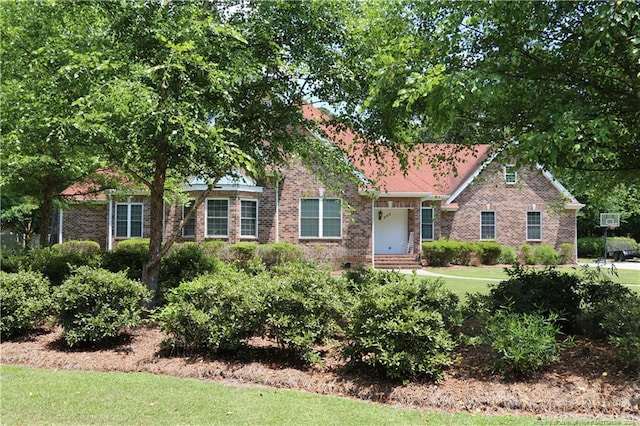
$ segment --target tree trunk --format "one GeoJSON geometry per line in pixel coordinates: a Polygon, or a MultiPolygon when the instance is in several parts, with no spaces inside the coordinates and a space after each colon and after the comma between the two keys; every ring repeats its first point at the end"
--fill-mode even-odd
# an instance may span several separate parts
{"type": "Polygon", "coordinates": [[[51,216],[53,207],[53,186],[48,182],[45,183],[43,198],[40,208],[40,224],[39,228],[40,232],[40,247],[44,248],[50,245],[49,233],[50,233],[51,216]]]}
{"type": "Polygon", "coordinates": [[[160,261],[162,256],[163,216],[164,202],[163,204],[164,188],[166,179],[167,161],[165,157],[161,155],[156,160],[156,167],[153,181],[150,186],[150,231],[149,260],[144,266],[142,276],[142,280],[152,292],[154,299],[157,295],[159,282],[160,268],[160,261]]]}

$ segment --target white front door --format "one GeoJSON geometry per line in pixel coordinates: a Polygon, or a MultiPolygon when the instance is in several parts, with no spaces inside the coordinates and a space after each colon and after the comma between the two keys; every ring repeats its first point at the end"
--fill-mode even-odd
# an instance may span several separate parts
{"type": "Polygon", "coordinates": [[[406,254],[406,245],[408,238],[408,210],[395,208],[376,208],[374,211],[374,244],[375,254],[406,254]]]}

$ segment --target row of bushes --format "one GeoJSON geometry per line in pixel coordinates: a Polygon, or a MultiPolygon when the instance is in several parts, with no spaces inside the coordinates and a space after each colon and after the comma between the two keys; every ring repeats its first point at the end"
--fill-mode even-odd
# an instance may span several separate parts
{"type": "Polygon", "coordinates": [[[573,260],[574,246],[570,244],[562,244],[558,252],[550,245],[539,245],[533,246],[526,243],[519,248],[519,255],[514,248],[509,246],[502,246],[495,242],[469,242],[451,241],[443,239],[438,241],[426,242],[422,244],[423,257],[427,265],[438,267],[451,265],[478,265],[513,264],[520,263],[530,265],[540,264],[545,265],[552,265],[565,264],[573,260]]]}
{"type": "MultiPolygon", "coordinates": [[[[39,272],[49,279],[50,283],[55,286],[61,285],[65,279],[69,277],[73,269],[82,266],[105,269],[114,272],[125,271],[130,279],[141,280],[143,268],[149,257],[149,239],[132,239],[120,242],[112,252],[102,252],[98,243],[91,241],[70,241],[48,248],[16,253],[3,253],[0,262],[0,270],[7,272],[16,272],[22,270],[27,270],[39,272]]],[[[298,262],[303,260],[302,252],[296,245],[287,243],[258,244],[254,243],[240,243],[229,245],[219,241],[211,241],[203,244],[191,243],[175,244],[161,262],[159,294],[154,295],[160,302],[168,290],[176,287],[181,282],[191,280],[203,274],[213,272],[218,268],[220,260],[235,263],[244,268],[249,268],[258,264],[267,269],[290,262],[298,262]]]]}
{"type": "MultiPolygon", "coordinates": [[[[640,368],[640,298],[627,288],[611,282],[606,276],[595,273],[580,276],[551,269],[537,270],[517,266],[508,270],[510,278],[491,288],[488,295],[470,295],[467,303],[461,310],[456,296],[442,287],[442,282],[380,271],[358,270],[335,276],[312,265],[292,264],[255,273],[228,266],[183,283],[167,293],[167,304],[152,316],[170,338],[164,343],[176,351],[214,353],[235,351],[247,344],[247,337],[271,338],[305,364],[322,361],[317,345],[332,340],[342,341],[343,354],[350,364],[391,378],[404,379],[421,376],[439,379],[454,360],[454,349],[463,341],[486,346],[493,355],[491,364],[496,371],[507,374],[524,375],[543,368],[556,359],[561,350],[571,344],[571,335],[584,334],[609,340],[629,368],[640,368]],[[475,326],[461,328],[462,312],[468,317],[475,326]]],[[[143,285],[123,274],[81,266],[60,287],[49,287],[47,279],[35,272],[2,273],[0,295],[2,334],[6,337],[26,332],[39,324],[51,311],[62,326],[64,338],[70,346],[104,341],[115,336],[122,328],[138,325],[149,296],[143,285]]]]}

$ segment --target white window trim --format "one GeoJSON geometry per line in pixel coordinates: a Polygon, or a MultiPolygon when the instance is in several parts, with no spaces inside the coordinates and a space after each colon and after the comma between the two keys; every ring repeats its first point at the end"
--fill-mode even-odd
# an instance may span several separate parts
{"type": "Polygon", "coordinates": [[[543,216],[541,211],[537,210],[530,210],[525,213],[526,231],[526,240],[529,241],[542,241],[543,233],[543,216]],[[540,231],[540,238],[530,238],[529,235],[529,213],[538,213],[540,216],[540,225],[539,223],[540,231]]]}
{"type": "MultiPolygon", "coordinates": [[[[195,212],[191,218],[192,219],[189,219],[194,221],[194,233],[192,234],[185,234],[185,231],[187,223],[185,222],[184,226],[183,226],[181,231],[183,239],[184,238],[195,238],[197,233],[197,212],[195,212]]],[[[196,201],[195,200],[191,200],[186,203],[182,205],[182,221],[185,217],[185,208],[186,208],[188,204],[192,204],[196,201]]]]}
{"type": "Polygon", "coordinates": [[[481,210],[479,216],[479,236],[480,241],[493,241],[497,239],[497,215],[495,211],[496,210],[481,210]],[[483,238],[482,233],[482,226],[483,228],[482,219],[482,214],[485,213],[493,213],[493,220],[494,218],[493,224],[494,234],[493,238],[483,238]]]}
{"type": "Polygon", "coordinates": [[[298,220],[299,239],[310,240],[314,239],[317,240],[334,240],[343,238],[343,206],[342,199],[335,197],[304,197],[299,199],[298,220]],[[302,204],[303,200],[319,200],[318,232],[319,236],[302,236],[302,204]],[[324,236],[323,222],[324,216],[324,200],[338,200],[340,203],[340,231],[339,236],[324,236]]]}
{"type": "Polygon", "coordinates": [[[421,207],[420,216],[420,225],[421,241],[433,241],[435,237],[435,225],[434,208],[432,207],[421,207]],[[424,210],[430,210],[432,211],[431,215],[432,219],[431,226],[432,224],[432,234],[431,238],[425,238],[423,234],[423,214],[422,214],[424,210]]]}
{"type": "Polygon", "coordinates": [[[205,238],[229,238],[230,211],[230,198],[207,198],[205,201],[205,238]],[[227,202],[227,210],[226,214],[227,226],[226,225],[227,231],[227,235],[209,235],[209,212],[208,205],[209,201],[215,201],[217,200],[223,200],[227,202]]]}
{"type": "Polygon", "coordinates": [[[244,199],[240,199],[240,224],[239,222],[240,229],[239,234],[241,238],[250,238],[257,239],[259,232],[259,201],[256,199],[246,198],[242,198],[244,199]],[[255,223],[255,234],[250,235],[246,235],[242,233],[242,223],[243,219],[245,219],[242,215],[242,203],[243,201],[255,203],[256,210],[255,223]]]}
{"type": "Polygon", "coordinates": [[[115,212],[115,225],[114,234],[115,238],[120,239],[144,238],[144,204],[139,202],[129,202],[116,203],[115,212]],[[141,236],[131,236],[131,207],[135,205],[141,206],[141,236]],[[126,236],[117,235],[118,227],[118,219],[117,214],[119,206],[127,206],[127,220],[126,218],[127,229],[126,236]]]}
{"type": "Polygon", "coordinates": [[[505,165],[503,170],[504,172],[504,180],[507,185],[513,185],[517,184],[518,180],[518,174],[517,170],[515,170],[510,173],[508,173],[508,169],[513,168],[511,169],[515,169],[516,165],[514,164],[509,164],[505,165]],[[508,174],[509,175],[512,174],[514,178],[514,180],[510,182],[507,178],[508,174]]]}

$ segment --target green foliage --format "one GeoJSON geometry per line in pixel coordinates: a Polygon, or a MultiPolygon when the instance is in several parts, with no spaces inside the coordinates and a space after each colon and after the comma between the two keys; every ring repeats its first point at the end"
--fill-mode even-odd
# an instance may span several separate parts
{"type": "Polygon", "coordinates": [[[150,293],[142,283],[129,279],[124,272],[113,273],[103,269],[95,269],[88,267],[80,267],[75,270],[55,292],[54,296],[59,308],[57,320],[63,329],[63,338],[69,346],[73,346],[90,343],[101,343],[118,336],[123,328],[136,326],[141,322],[142,304],[150,300],[150,293]]]}
{"type": "Polygon", "coordinates": [[[533,255],[536,264],[541,264],[547,266],[556,266],[558,263],[558,255],[555,250],[552,246],[542,244],[534,247],[533,255]]]}
{"type": "Polygon", "coordinates": [[[251,242],[241,242],[233,244],[229,248],[229,253],[230,251],[232,261],[236,262],[241,268],[247,268],[251,260],[255,257],[258,244],[251,242]]]}
{"type": "Polygon", "coordinates": [[[279,266],[288,263],[296,263],[301,262],[304,258],[302,250],[298,245],[284,242],[277,243],[273,243],[261,244],[257,246],[256,255],[258,257],[264,262],[267,267],[279,266]]]}
{"type": "Polygon", "coordinates": [[[74,250],[66,251],[61,251],[55,248],[45,248],[43,249],[35,249],[28,252],[24,261],[23,268],[41,273],[48,278],[53,286],[58,286],[71,274],[72,269],[82,266],[98,267],[101,262],[101,255],[87,251],[78,251],[74,250]]]}
{"type": "Polygon", "coordinates": [[[499,256],[500,256],[502,251],[502,247],[498,243],[494,242],[486,241],[482,241],[474,244],[478,247],[478,254],[481,259],[481,263],[487,265],[495,265],[498,261],[499,256]]]}
{"type": "Polygon", "coordinates": [[[306,363],[318,363],[321,357],[313,348],[314,344],[325,343],[342,331],[340,324],[344,324],[349,298],[346,289],[346,282],[340,277],[332,277],[329,270],[320,270],[313,265],[292,264],[277,269],[270,283],[260,287],[264,300],[264,321],[266,335],[274,339],[306,363]]]}
{"type": "Polygon", "coordinates": [[[73,253],[77,252],[86,253],[99,253],[101,250],[100,246],[97,242],[88,240],[70,240],[60,244],[56,244],[52,247],[56,250],[63,253],[73,253]]]}
{"type": "Polygon", "coordinates": [[[582,237],[577,240],[578,257],[598,258],[602,256],[604,252],[604,241],[603,237],[582,237]]]}
{"type": "Polygon", "coordinates": [[[536,259],[534,253],[534,247],[528,244],[523,244],[520,248],[520,258],[523,263],[527,265],[535,265],[536,263],[536,259]]]}
{"type": "Polygon", "coordinates": [[[573,274],[564,273],[552,268],[537,270],[516,265],[512,268],[505,270],[510,278],[491,287],[489,295],[489,309],[492,313],[503,309],[515,313],[540,313],[546,316],[556,315],[558,319],[572,327],[580,311],[581,298],[579,293],[580,285],[580,278],[573,274]]]}
{"type": "Polygon", "coordinates": [[[181,282],[190,281],[201,275],[215,271],[217,264],[214,258],[206,256],[205,251],[196,243],[186,243],[172,249],[168,254],[163,257],[161,264],[160,279],[157,298],[162,299],[167,291],[178,286],[181,282]]]}
{"type": "Polygon", "coordinates": [[[258,288],[259,279],[253,279],[246,273],[229,268],[222,268],[214,274],[203,275],[189,282],[184,282],[166,294],[167,304],[157,315],[161,329],[170,336],[166,343],[175,349],[189,353],[196,352],[207,352],[211,353],[238,348],[244,338],[259,334],[263,325],[262,320],[263,302],[258,288]]]}
{"type": "Polygon", "coordinates": [[[149,239],[127,239],[119,242],[113,251],[103,253],[103,267],[111,272],[127,271],[127,274],[130,279],[139,280],[142,278],[142,272],[144,265],[149,260],[149,239]]]}
{"type": "Polygon", "coordinates": [[[602,323],[602,328],[609,334],[609,340],[617,349],[618,357],[625,363],[626,367],[632,370],[640,370],[640,297],[635,295],[622,299],[615,307],[615,309],[609,310],[604,316],[602,323]]]}
{"type": "Polygon", "coordinates": [[[575,245],[568,243],[562,243],[559,250],[558,257],[558,264],[564,265],[573,262],[574,260],[577,261],[577,259],[574,259],[575,253],[575,245]]]}
{"type": "Polygon", "coordinates": [[[388,377],[398,379],[407,379],[417,376],[425,375],[437,380],[441,378],[445,369],[453,363],[452,352],[456,344],[450,332],[459,325],[461,317],[457,307],[458,300],[456,296],[444,289],[441,281],[419,281],[415,276],[411,278],[399,277],[395,280],[379,286],[368,285],[364,290],[353,308],[352,323],[347,333],[348,343],[344,350],[344,354],[352,365],[363,365],[376,370],[388,377]]]}
{"type": "Polygon", "coordinates": [[[516,252],[514,248],[509,246],[503,246],[501,249],[501,253],[497,260],[497,263],[502,264],[507,264],[514,265],[517,261],[517,257],[516,252]]]}
{"type": "Polygon", "coordinates": [[[15,273],[0,272],[0,332],[5,339],[26,333],[39,326],[46,317],[54,311],[50,289],[49,280],[37,272],[23,271],[15,273]]]}
{"type": "Polygon", "coordinates": [[[545,316],[532,313],[515,313],[503,311],[498,311],[488,318],[484,335],[484,340],[492,349],[494,358],[492,367],[494,371],[509,375],[524,376],[540,370],[557,361],[559,353],[570,341],[561,343],[556,340],[559,330],[556,324],[558,319],[556,314],[545,316]]]}
{"type": "Polygon", "coordinates": [[[18,272],[19,270],[27,268],[28,264],[28,255],[22,251],[18,251],[2,249],[0,252],[0,271],[12,273],[18,272]]]}

